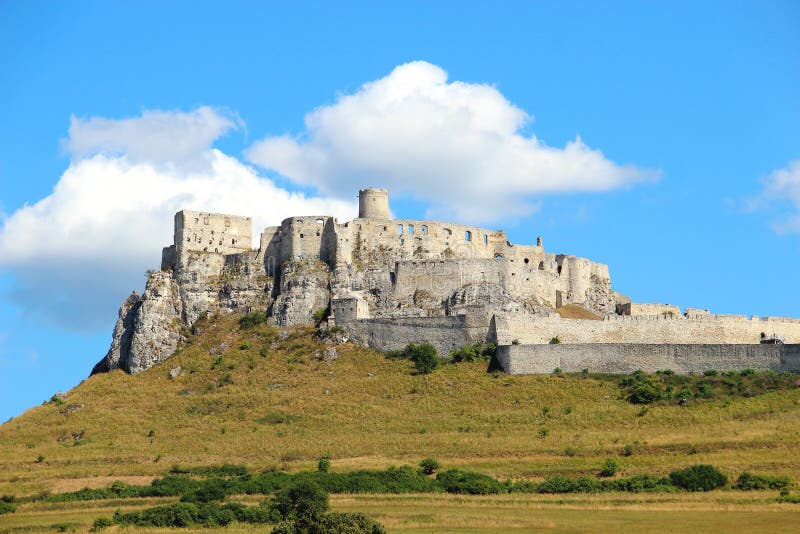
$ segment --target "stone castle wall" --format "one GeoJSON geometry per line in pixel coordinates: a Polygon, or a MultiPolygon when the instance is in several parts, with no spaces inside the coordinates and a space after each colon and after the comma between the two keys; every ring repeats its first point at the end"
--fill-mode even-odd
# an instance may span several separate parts
{"type": "Polygon", "coordinates": [[[252,218],[232,215],[183,210],[175,214],[174,237],[174,245],[179,250],[213,252],[223,254],[229,254],[252,250],[252,218]]]}
{"type": "Polygon", "coordinates": [[[557,317],[516,316],[501,314],[496,318],[498,343],[509,344],[515,339],[522,344],[547,344],[555,336],[564,344],[603,343],[682,344],[758,344],[763,332],[767,336],[778,335],[787,343],[800,343],[800,320],[785,318],[751,318],[733,315],[709,315],[686,318],[682,316],[608,316],[603,320],[564,319],[557,317]]]}
{"type": "Polygon", "coordinates": [[[647,372],[669,369],[679,374],[698,373],[708,370],[741,370],[749,368],[764,370],[789,371],[800,372],[800,345],[769,345],[765,344],[747,345],[715,344],[636,344],[599,343],[593,344],[559,345],[507,345],[498,347],[497,360],[505,372],[512,374],[548,374],[558,368],[564,372],[582,372],[585,368],[591,372],[614,373],[631,373],[640,369],[647,372]]]}
{"type": "Polygon", "coordinates": [[[487,334],[490,330],[489,319],[484,316],[457,315],[459,316],[414,318],[370,319],[365,319],[347,323],[346,329],[352,341],[379,351],[398,350],[405,348],[409,343],[429,343],[436,347],[439,357],[447,357],[451,349],[457,349],[465,345],[487,340],[487,334]]]}

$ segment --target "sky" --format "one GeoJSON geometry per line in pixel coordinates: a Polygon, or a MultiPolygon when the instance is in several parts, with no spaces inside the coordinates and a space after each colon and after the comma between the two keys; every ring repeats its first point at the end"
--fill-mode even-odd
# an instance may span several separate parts
{"type": "Polygon", "coordinates": [[[358,188],[373,186],[390,188],[392,213],[405,218],[438,218],[506,229],[512,243],[533,243],[540,234],[548,251],[578,255],[609,265],[613,288],[639,302],[662,302],[726,313],[800,317],[800,3],[791,1],[713,2],[283,2],[124,2],[0,0],[0,422],[80,383],[108,349],[119,305],[132,290],[143,291],[146,270],[159,267],[161,247],[172,243],[172,215],[183,207],[253,216],[256,230],[291,215],[331,214],[345,220],[356,216],[358,188]]]}

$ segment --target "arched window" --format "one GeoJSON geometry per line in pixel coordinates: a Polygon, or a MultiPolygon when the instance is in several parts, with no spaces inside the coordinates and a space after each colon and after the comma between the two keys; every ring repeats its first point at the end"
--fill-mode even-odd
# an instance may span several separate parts
{"type": "Polygon", "coordinates": [[[504,256],[502,254],[498,253],[494,256],[495,261],[496,260],[500,260],[504,259],[504,256]]]}
{"type": "Polygon", "coordinates": [[[483,240],[484,244],[488,244],[488,235],[484,234],[483,236],[483,240]]]}
{"type": "Polygon", "coordinates": [[[421,231],[421,235],[427,235],[427,233],[428,227],[425,225],[421,225],[420,229],[421,231]]]}
{"type": "Polygon", "coordinates": [[[472,235],[471,231],[466,231],[465,234],[465,239],[468,243],[469,242],[472,240],[472,235]]]}
{"type": "Polygon", "coordinates": [[[526,265],[529,264],[529,260],[528,258],[524,258],[524,262],[526,265]]]}
{"type": "Polygon", "coordinates": [[[545,271],[545,265],[543,261],[540,261],[539,266],[538,264],[538,269],[543,271],[544,269],[545,271]]]}
{"type": "Polygon", "coordinates": [[[397,227],[397,233],[399,234],[403,234],[403,226],[402,224],[398,224],[397,227]]]}
{"type": "Polygon", "coordinates": [[[408,226],[408,231],[409,235],[414,235],[414,225],[410,224],[408,226]]]}
{"type": "Polygon", "coordinates": [[[319,224],[323,224],[324,222],[325,221],[321,218],[317,218],[319,219],[316,219],[316,223],[319,224]]]}

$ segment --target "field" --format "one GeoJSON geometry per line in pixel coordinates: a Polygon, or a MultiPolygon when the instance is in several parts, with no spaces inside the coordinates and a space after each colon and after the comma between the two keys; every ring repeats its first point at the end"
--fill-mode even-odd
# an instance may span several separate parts
{"type": "MultiPolygon", "coordinates": [[[[334,472],[417,463],[425,457],[437,458],[444,468],[463,468],[504,479],[539,481],[553,475],[596,476],[604,459],[613,458],[620,466],[619,477],[640,474],[662,475],[693,464],[714,464],[733,481],[743,471],[800,478],[800,388],[795,386],[755,395],[719,395],[685,404],[659,403],[644,409],[625,400],[619,378],[596,376],[511,376],[487,372],[486,362],[449,364],[428,375],[415,375],[412,364],[348,344],[336,345],[336,358],[326,358],[325,346],[308,328],[282,332],[262,326],[242,331],[235,316],[207,319],[172,360],[135,376],[117,372],[94,376],[72,389],[64,399],[47,402],[0,426],[0,494],[14,494],[19,501],[17,513],[0,515],[0,532],[27,532],[63,528],[85,531],[97,516],[152,505],[152,499],[50,503],[32,498],[45,492],[58,493],[89,487],[105,487],[115,480],[144,485],[173,467],[235,463],[257,471],[272,468],[293,471],[316,469],[317,459],[330,452],[334,472]],[[172,380],[168,372],[179,365],[182,371],[172,380]]],[[[698,494],[604,494],[459,496],[453,495],[332,495],[334,510],[362,511],[385,524],[391,532],[553,531],[584,532],[669,528],[676,531],[790,531],[800,523],[800,505],[777,503],[777,491],[738,491],[728,489],[698,494]]],[[[222,530],[247,532],[257,528],[234,526],[222,530]]]]}

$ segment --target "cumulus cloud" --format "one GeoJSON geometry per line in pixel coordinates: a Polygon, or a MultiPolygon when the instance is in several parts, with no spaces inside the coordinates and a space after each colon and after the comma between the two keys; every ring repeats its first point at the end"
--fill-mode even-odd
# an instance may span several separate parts
{"type": "Polygon", "coordinates": [[[66,145],[74,156],[50,195],[3,218],[0,230],[0,268],[12,273],[17,281],[8,296],[26,311],[47,318],[63,326],[85,329],[107,324],[122,298],[133,289],[142,290],[145,269],[159,267],[161,246],[171,244],[173,213],[185,208],[253,216],[255,238],[264,226],[278,224],[283,218],[298,214],[331,214],[347,220],[357,215],[355,203],[309,196],[284,190],[249,166],[211,147],[214,140],[234,126],[222,115],[207,107],[191,112],[146,112],[139,118],[115,121],[107,119],[73,120],[66,145]],[[181,139],[186,134],[194,137],[171,148],[159,145],[181,139]],[[193,124],[202,131],[192,133],[193,124]]]}
{"type": "Polygon", "coordinates": [[[609,161],[599,150],[590,148],[579,137],[562,148],[550,147],[534,135],[523,135],[522,130],[531,120],[527,113],[510,103],[496,88],[489,85],[448,81],[447,73],[438,66],[419,61],[398,66],[386,77],[363,85],[355,93],[339,97],[334,104],[315,109],[305,116],[305,130],[298,136],[268,137],[253,144],[245,153],[250,161],[277,172],[298,184],[315,187],[325,195],[338,195],[368,185],[384,186],[394,193],[406,194],[429,202],[433,215],[449,215],[460,219],[488,221],[531,212],[537,204],[535,197],[549,193],[606,191],[658,176],[657,172],[609,161]]]}
{"type": "Polygon", "coordinates": [[[119,120],[97,117],[82,119],[72,116],[70,121],[69,136],[62,144],[73,157],[80,158],[95,154],[124,155],[130,162],[140,162],[184,164],[201,155],[221,136],[244,125],[234,114],[225,114],[214,108],[204,106],[190,112],[180,112],[153,110],[144,111],[141,116],[119,120]]]}
{"type": "Polygon", "coordinates": [[[775,230],[781,233],[788,232],[800,232],[800,160],[794,160],[789,163],[787,167],[773,171],[763,181],[763,191],[752,207],[760,207],[767,205],[772,207],[779,206],[789,206],[788,212],[784,210],[782,220],[775,224],[775,230]]]}

